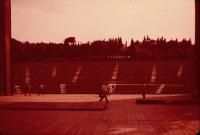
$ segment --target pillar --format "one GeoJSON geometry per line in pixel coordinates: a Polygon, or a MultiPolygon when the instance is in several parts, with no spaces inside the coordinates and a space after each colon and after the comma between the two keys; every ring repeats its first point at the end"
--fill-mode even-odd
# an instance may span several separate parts
{"type": "Polygon", "coordinates": [[[10,43],[11,39],[11,5],[10,0],[0,0],[0,95],[11,95],[11,47],[10,43]]]}
{"type": "Polygon", "coordinates": [[[196,70],[195,68],[196,74],[195,82],[196,88],[195,86],[196,90],[196,93],[198,97],[200,96],[199,93],[200,93],[200,89],[199,84],[200,86],[199,80],[200,82],[199,73],[200,75],[199,69],[200,71],[199,62],[200,58],[199,51],[200,47],[199,49],[200,43],[200,0],[195,0],[195,52],[196,50],[195,55],[196,55],[195,64],[196,70]]]}

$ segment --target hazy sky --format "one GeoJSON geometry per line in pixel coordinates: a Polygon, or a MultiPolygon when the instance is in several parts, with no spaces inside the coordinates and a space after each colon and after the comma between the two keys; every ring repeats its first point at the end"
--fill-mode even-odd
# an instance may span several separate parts
{"type": "Polygon", "coordinates": [[[172,38],[174,39],[191,38],[193,43],[195,39],[195,19],[194,0],[11,0],[12,5],[12,37],[21,41],[42,42],[55,42],[59,43],[64,41],[64,38],[71,36],[75,36],[79,42],[85,42],[98,39],[107,39],[110,37],[121,37],[125,40],[130,41],[132,38],[142,40],[145,34],[153,38],[164,36],[168,40],[172,38]]]}

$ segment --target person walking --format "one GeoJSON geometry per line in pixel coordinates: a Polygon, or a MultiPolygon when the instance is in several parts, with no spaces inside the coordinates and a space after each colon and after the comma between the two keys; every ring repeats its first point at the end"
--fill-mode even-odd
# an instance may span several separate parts
{"type": "Polygon", "coordinates": [[[100,100],[98,101],[102,101],[104,98],[106,101],[106,103],[109,103],[107,96],[108,94],[108,85],[106,84],[104,84],[101,86],[101,90],[100,88],[98,95],[99,93],[100,100]]]}
{"type": "Polygon", "coordinates": [[[40,84],[40,86],[37,93],[39,97],[40,94],[42,94],[44,95],[45,94],[45,90],[46,84],[40,84]]]}
{"type": "Polygon", "coordinates": [[[24,95],[25,97],[28,92],[29,96],[32,94],[30,94],[31,90],[31,86],[30,83],[25,83],[25,88],[24,95]]]}

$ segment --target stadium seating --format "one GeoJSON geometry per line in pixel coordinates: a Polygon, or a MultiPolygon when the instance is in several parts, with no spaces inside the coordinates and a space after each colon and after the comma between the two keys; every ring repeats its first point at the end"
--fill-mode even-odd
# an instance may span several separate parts
{"type": "Polygon", "coordinates": [[[102,84],[106,82],[115,83],[117,84],[114,92],[122,94],[133,93],[142,93],[143,89],[145,89],[145,93],[187,93],[191,92],[194,88],[195,73],[194,68],[194,63],[190,61],[168,61],[166,62],[160,61],[101,61],[67,61],[63,62],[44,62],[46,63],[38,62],[33,63],[13,64],[13,86],[20,86],[23,93],[26,76],[26,69],[29,68],[30,79],[32,87],[31,92],[34,93],[39,89],[40,84],[45,83],[46,85],[46,92],[49,93],[97,93],[97,90],[100,89],[102,84]],[[118,69],[115,74],[117,77],[113,79],[112,77],[116,64],[118,65],[118,69]],[[153,69],[155,74],[154,81],[151,80],[153,69]],[[146,84],[145,88],[143,84],[146,84]]]}

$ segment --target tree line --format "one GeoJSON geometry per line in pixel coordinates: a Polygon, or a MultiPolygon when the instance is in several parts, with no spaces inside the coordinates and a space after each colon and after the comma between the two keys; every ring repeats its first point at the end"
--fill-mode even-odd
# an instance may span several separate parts
{"type": "Polygon", "coordinates": [[[162,37],[155,40],[150,38],[147,36],[141,41],[131,39],[130,44],[124,43],[123,42],[121,37],[115,38],[111,38],[107,40],[96,40],[91,42],[83,43],[76,42],[76,37],[69,37],[65,39],[63,43],[50,43],[52,42],[46,43],[42,42],[38,43],[22,42],[15,39],[11,39],[12,51],[12,61],[15,62],[41,61],[46,60],[50,60],[57,59],[55,60],[70,59],[95,59],[93,60],[102,59],[106,59],[110,56],[117,56],[113,58],[117,58],[119,56],[125,56],[131,60],[178,60],[193,59],[195,56],[194,52],[195,46],[191,44],[191,39],[188,40],[184,39],[181,41],[176,40],[178,39],[166,41],[166,39],[162,37]]]}

